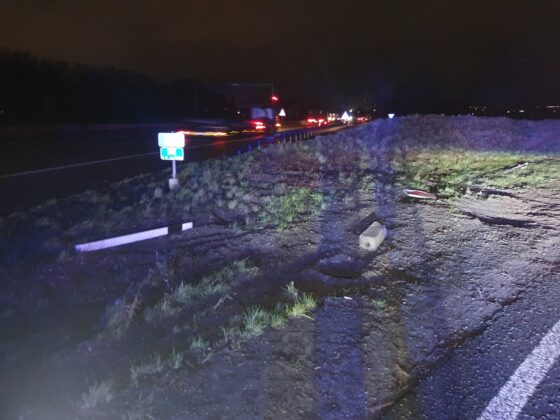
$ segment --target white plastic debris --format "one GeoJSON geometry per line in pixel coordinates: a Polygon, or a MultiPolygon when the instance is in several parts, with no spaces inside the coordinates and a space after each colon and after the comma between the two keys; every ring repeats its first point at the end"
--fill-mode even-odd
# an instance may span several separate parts
{"type": "Polygon", "coordinates": [[[429,199],[436,200],[437,196],[434,194],[419,190],[407,189],[403,189],[404,192],[407,196],[416,198],[425,199],[429,199]]]}

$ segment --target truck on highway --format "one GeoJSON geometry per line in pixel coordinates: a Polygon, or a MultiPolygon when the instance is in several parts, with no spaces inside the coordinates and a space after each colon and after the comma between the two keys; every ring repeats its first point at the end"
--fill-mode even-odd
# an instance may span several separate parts
{"type": "Polygon", "coordinates": [[[279,122],[275,106],[278,99],[273,93],[272,84],[213,84],[206,86],[197,93],[197,98],[198,117],[190,119],[184,121],[184,128],[180,130],[187,136],[194,137],[215,137],[222,138],[261,134],[272,134],[276,132],[279,122]]]}

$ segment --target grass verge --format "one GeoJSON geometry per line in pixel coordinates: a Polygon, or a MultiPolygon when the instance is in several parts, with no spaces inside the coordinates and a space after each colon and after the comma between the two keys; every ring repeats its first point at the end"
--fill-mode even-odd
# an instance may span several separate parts
{"type": "Polygon", "coordinates": [[[226,342],[230,344],[233,348],[238,348],[242,342],[251,337],[261,335],[267,327],[280,328],[285,326],[289,318],[303,317],[310,318],[309,313],[315,309],[317,304],[315,299],[312,295],[298,291],[292,281],[284,290],[284,296],[288,302],[278,302],[274,307],[267,309],[258,306],[254,306],[247,308],[242,316],[234,318],[228,328],[222,328],[223,335],[226,342]]]}
{"type": "Polygon", "coordinates": [[[443,150],[437,151],[422,152],[411,158],[395,162],[396,166],[399,171],[399,184],[403,187],[435,190],[440,195],[450,197],[459,196],[469,192],[471,188],[512,188],[535,187],[548,187],[559,188],[551,185],[553,181],[560,179],[560,158],[553,158],[544,156],[499,152],[480,152],[460,150],[443,150]]]}
{"type": "Polygon", "coordinates": [[[267,212],[261,218],[261,223],[271,223],[277,226],[279,230],[284,230],[288,229],[298,216],[307,215],[313,215],[317,213],[324,203],[325,199],[323,195],[308,188],[296,188],[288,193],[278,197],[274,197],[267,208],[267,212]]]}
{"type": "Polygon", "coordinates": [[[258,272],[258,268],[247,259],[243,259],[234,262],[211,274],[204,277],[198,282],[189,284],[182,282],[174,289],[170,293],[165,293],[163,298],[153,306],[145,309],[144,314],[145,319],[149,322],[172,316],[178,313],[185,307],[197,299],[202,299],[213,295],[224,294],[231,290],[232,284],[236,277],[241,276],[250,276],[254,275],[258,272]]]}

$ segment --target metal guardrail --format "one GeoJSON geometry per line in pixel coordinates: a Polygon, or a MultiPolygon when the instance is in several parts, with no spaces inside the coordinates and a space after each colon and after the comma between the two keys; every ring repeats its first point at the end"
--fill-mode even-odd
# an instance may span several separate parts
{"type": "Polygon", "coordinates": [[[280,132],[273,135],[274,140],[278,140],[297,141],[309,139],[323,134],[327,134],[329,133],[324,131],[335,127],[339,127],[340,130],[348,128],[348,126],[339,126],[330,127],[318,128],[301,128],[280,132]]]}
{"type": "MultiPolygon", "coordinates": [[[[238,155],[243,153],[252,151],[252,149],[277,143],[291,143],[310,139],[323,134],[329,134],[329,132],[325,130],[334,128],[332,127],[326,127],[324,128],[300,128],[276,133],[272,135],[264,135],[246,139],[233,140],[229,142],[236,142],[238,141],[244,143],[249,142],[238,149],[235,153],[238,155]],[[262,141],[268,142],[263,145],[262,141]]],[[[339,130],[336,131],[348,128],[348,126],[339,126],[339,130]]]]}

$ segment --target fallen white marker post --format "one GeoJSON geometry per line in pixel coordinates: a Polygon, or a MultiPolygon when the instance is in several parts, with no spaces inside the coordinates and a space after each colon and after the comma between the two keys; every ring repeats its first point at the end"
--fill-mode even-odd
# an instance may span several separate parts
{"type": "Polygon", "coordinates": [[[537,346],[517,369],[495,397],[490,402],[479,418],[479,420],[490,420],[515,419],[521,412],[523,408],[535,391],[537,387],[560,355],[560,320],[551,329],[544,337],[537,346]]]}
{"type": "Polygon", "coordinates": [[[145,231],[106,239],[98,241],[75,245],[75,250],[79,252],[87,252],[100,250],[146,240],[167,235],[170,233],[180,232],[194,228],[192,222],[188,222],[182,224],[159,228],[145,231]]]}

